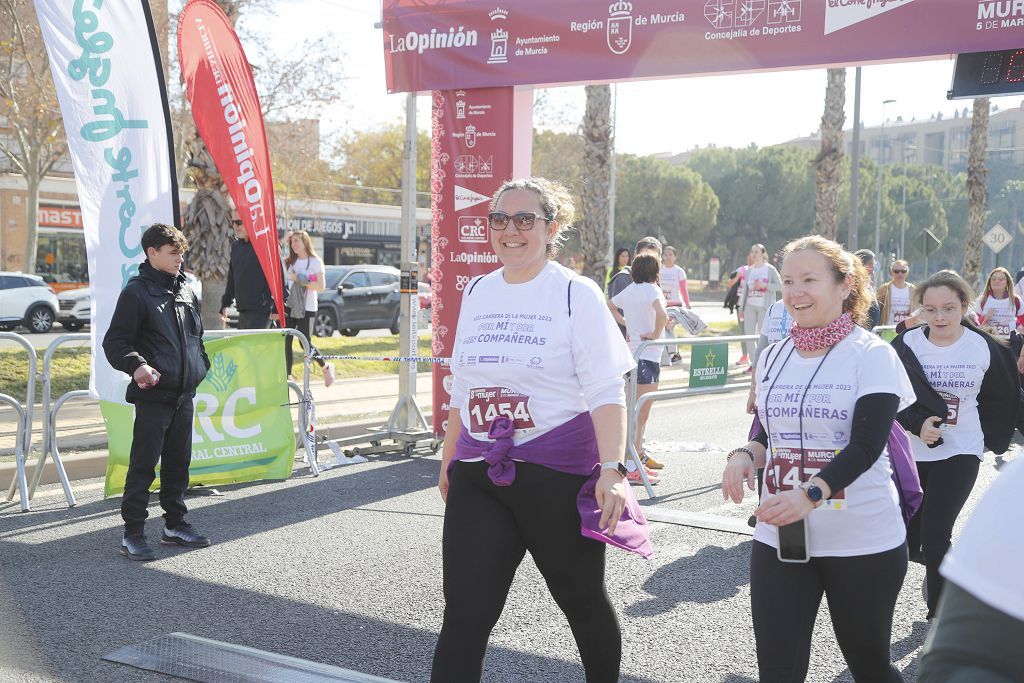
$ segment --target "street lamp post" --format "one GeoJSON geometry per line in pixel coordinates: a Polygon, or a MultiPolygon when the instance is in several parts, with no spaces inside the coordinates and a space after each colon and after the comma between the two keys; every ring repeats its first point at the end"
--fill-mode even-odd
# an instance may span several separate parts
{"type": "Polygon", "coordinates": [[[883,174],[882,176],[883,148],[885,141],[884,133],[885,125],[885,110],[887,105],[896,101],[893,99],[887,99],[882,101],[882,120],[879,143],[877,183],[876,218],[874,249],[877,259],[880,252],[880,229],[883,174]]]}

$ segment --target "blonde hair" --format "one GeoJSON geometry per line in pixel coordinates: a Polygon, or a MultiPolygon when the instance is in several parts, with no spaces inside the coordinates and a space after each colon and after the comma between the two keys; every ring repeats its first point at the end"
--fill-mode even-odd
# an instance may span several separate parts
{"type": "Polygon", "coordinates": [[[504,192],[511,190],[529,190],[538,195],[544,219],[557,224],[557,230],[547,248],[548,257],[555,256],[568,238],[568,231],[572,228],[571,224],[575,216],[575,207],[570,193],[562,184],[542,177],[535,177],[506,180],[494,194],[488,210],[493,211],[504,192]]]}
{"type": "Polygon", "coordinates": [[[850,313],[855,323],[865,327],[870,324],[868,312],[873,299],[867,272],[861,261],[836,242],[817,235],[812,235],[795,240],[786,245],[783,251],[783,259],[796,252],[808,250],[815,251],[825,257],[836,282],[841,283],[849,276],[851,284],[851,292],[843,302],[843,311],[850,313]]]}
{"type": "Polygon", "coordinates": [[[297,235],[302,242],[307,252],[307,257],[313,257],[320,258],[313,245],[308,233],[302,230],[292,232],[288,237],[288,242],[289,254],[285,262],[287,267],[291,266],[299,259],[298,255],[291,246],[291,239],[297,235]]]}
{"type": "Polygon", "coordinates": [[[1006,268],[1002,267],[996,267],[989,273],[981,298],[981,307],[983,310],[989,298],[993,296],[991,284],[992,276],[997,273],[1003,273],[1007,284],[1007,295],[1012,298],[1015,310],[1020,307],[1020,303],[1019,298],[1014,290],[1014,282],[1012,276],[1006,268]]]}

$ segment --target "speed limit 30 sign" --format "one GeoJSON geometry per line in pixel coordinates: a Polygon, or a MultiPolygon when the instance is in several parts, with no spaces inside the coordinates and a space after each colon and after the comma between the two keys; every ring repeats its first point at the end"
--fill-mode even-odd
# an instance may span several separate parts
{"type": "Polygon", "coordinates": [[[983,236],[983,241],[993,252],[997,254],[1012,242],[1013,237],[1002,225],[997,223],[983,236]]]}

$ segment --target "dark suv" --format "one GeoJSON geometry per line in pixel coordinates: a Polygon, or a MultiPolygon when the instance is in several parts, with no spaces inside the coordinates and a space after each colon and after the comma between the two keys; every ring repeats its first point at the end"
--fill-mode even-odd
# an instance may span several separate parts
{"type": "Polygon", "coordinates": [[[330,266],[326,267],[325,291],[318,293],[318,309],[313,327],[313,335],[322,337],[331,336],[336,329],[346,336],[355,336],[360,330],[386,328],[395,334],[399,332],[398,321],[400,309],[399,270],[389,266],[375,265],[356,265],[330,266]]]}

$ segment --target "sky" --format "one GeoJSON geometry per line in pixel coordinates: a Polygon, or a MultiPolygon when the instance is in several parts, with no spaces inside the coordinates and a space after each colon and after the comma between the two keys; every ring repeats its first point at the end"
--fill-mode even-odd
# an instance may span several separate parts
{"type": "MultiPolygon", "coordinates": [[[[820,126],[826,80],[823,68],[794,71],[622,83],[615,86],[617,151],[641,155],[684,152],[698,146],[766,146],[814,133],[820,126]]],[[[386,94],[382,34],[374,25],[379,20],[380,0],[280,0],[272,13],[251,14],[245,18],[248,27],[272,37],[266,48],[284,52],[301,40],[321,34],[309,27],[328,27],[338,46],[346,74],[346,102],[323,115],[320,130],[329,135],[404,121],[405,95],[386,94]]],[[[926,119],[939,111],[950,117],[956,109],[972,106],[969,100],[948,101],[945,96],[952,77],[953,59],[871,66],[863,67],[861,118],[867,127],[878,126],[884,118],[926,119]],[[887,98],[897,101],[883,106],[887,98]]],[[[584,95],[582,87],[549,89],[535,115],[535,125],[572,133],[583,114],[584,95]]],[[[854,69],[847,71],[846,128],[853,126],[854,69]]],[[[429,131],[429,98],[418,97],[418,126],[429,131]]],[[[993,98],[992,103],[1002,109],[1020,106],[1024,96],[993,98]]]]}

